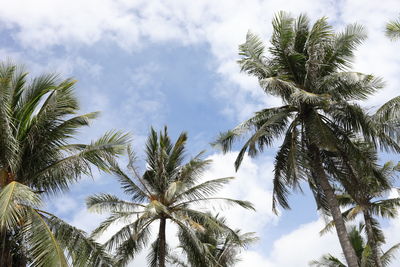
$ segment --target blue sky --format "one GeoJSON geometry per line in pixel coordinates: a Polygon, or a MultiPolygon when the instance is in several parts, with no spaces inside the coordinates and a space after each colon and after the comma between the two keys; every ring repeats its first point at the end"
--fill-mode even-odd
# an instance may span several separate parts
{"type": "MultiPolygon", "coordinates": [[[[235,175],[233,168],[234,152],[224,156],[209,146],[219,132],[231,128],[260,108],[279,104],[278,100],[264,95],[255,80],[240,73],[236,63],[238,45],[244,41],[246,32],[250,29],[268,41],[271,31],[271,20],[274,13],[280,10],[290,11],[294,16],[304,11],[313,19],[326,15],[338,30],[345,24],[356,22],[364,24],[370,37],[358,50],[354,70],[382,76],[387,83],[386,88],[363,105],[373,108],[398,95],[400,66],[399,43],[392,43],[383,36],[384,23],[398,15],[400,8],[398,1],[352,1],[304,0],[298,1],[258,0],[146,1],[110,0],[94,1],[63,0],[11,1],[0,0],[0,57],[22,63],[34,74],[45,72],[59,72],[65,77],[73,77],[78,80],[76,91],[81,101],[82,112],[101,110],[103,115],[91,127],[81,134],[80,140],[89,140],[95,138],[108,129],[119,129],[133,133],[133,148],[140,154],[150,125],[158,129],[168,124],[170,135],[176,137],[182,130],[189,133],[189,155],[207,149],[207,156],[214,160],[214,164],[207,174],[207,178],[234,175],[238,178],[222,194],[253,201],[258,209],[257,213],[234,209],[224,210],[231,224],[247,231],[256,231],[261,240],[242,255],[243,260],[240,266],[260,266],[277,267],[306,266],[307,262],[329,252],[340,254],[336,236],[330,234],[320,239],[318,232],[323,225],[308,191],[303,195],[297,194],[291,198],[292,210],[282,212],[279,217],[271,213],[271,180],[275,147],[254,159],[246,158],[240,171],[235,175]]],[[[101,216],[88,213],[84,206],[84,197],[95,192],[121,193],[112,177],[95,173],[95,180],[85,179],[73,186],[71,192],[53,199],[50,208],[63,218],[86,230],[92,229],[100,222],[101,216]]],[[[389,244],[397,241],[400,223],[396,220],[385,225],[389,244]]],[[[134,266],[144,266],[145,257],[139,256],[134,266]]]]}

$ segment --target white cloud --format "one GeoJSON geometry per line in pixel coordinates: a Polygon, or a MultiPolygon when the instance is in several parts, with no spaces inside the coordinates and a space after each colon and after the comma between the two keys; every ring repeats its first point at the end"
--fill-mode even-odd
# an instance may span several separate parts
{"type": "Polygon", "coordinates": [[[222,212],[227,218],[230,225],[234,228],[239,228],[247,232],[254,232],[261,233],[267,227],[276,224],[278,220],[278,216],[273,213],[271,209],[272,205],[272,186],[273,162],[271,158],[265,157],[256,164],[255,161],[247,156],[245,156],[239,171],[235,174],[234,166],[234,162],[237,156],[238,152],[233,152],[225,155],[219,154],[214,154],[209,157],[213,162],[210,169],[204,175],[205,179],[212,179],[224,177],[236,177],[233,181],[224,187],[218,195],[218,196],[250,201],[255,205],[256,212],[246,210],[240,207],[232,207],[222,212]]]}
{"type": "Polygon", "coordinates": [[[151,121],[156,124],[164,118],[168,110],[165,101],[165,94],[160,90],[161,82],[156,78],[160,69],[159,65],[153,62],[150,62],[145,65],[134,68],[126,68],[125,72],[130,79],[129,83],[128,83],[124,93],[125,97],[121,102],[122,110],[127,114],[131,114],[129,119],[131,125],[142,125],[149,121],[151,121]]]}
{"type": "Polygon", "coordinates": [[[271,261],[273,262],[273,266],[307,266],[310,261],[318,258],[324,254],[329,253],[336,255],[341,255],[340,248],[336,235],[332,232],[322,236],[319,235],[319,231],[323,228],[324,223],[321,219],[313,222],[302,225],[297,229],[274,242],[273,249],[271,253],[271,261]]]}
{"type": "Polygon", "coordinates": [[[60,215],[65,215],[76,210],[78,204],[76,200],[70,196],[66,195],[62,195],[52,200],[51,204],[55,209],[55,214],[60,215]]]}
{"type": "MultiPolygon", "coordinates": [[[[268,253],[258,253],[254,252],[246,253],[243,262],[237,267],[254,266],[277,267],[308,266],[309,261],[318,259],[324,254],[329,253],[344,261],[338,239],[334,230],[320,237],[319,232],[325,225],[324,220],[320,219],[300,226],[291,232],[284,235],[273,242],[273,248],[268,257],[264,256],[268,253]]],[[[388,242],[383,247],[384,251],[399,242],[398,235],[400,228],[399,220],[393,219],[388,226],[383,229],[388,242]]],[[[400,266],[400,256],[398,251],[395,258],[389,266],[393,267],[400,266]]],[[[352,223],[355,225],[358,223],[352,223]]]]}
{"type": "Polygon", "coordinates": [[[236,114],[236,118],[242,119],[262,105],[274,105],[280,103],[272,98],[264,96],[256,81],[239,73],[236,63],[238,44],[243,42],[248,29],[260,34],[267,42],[271,31],[271,20],[274,13],[280,10],[287,10],[296,15],[305,11],[314,19],[326,15],[338,26],[353,22],[360,22],[367,27],[370,37],[360,49],[355,67],[358,70],[375,73],[390,81],[388,88],[368,103],[376,105],[386,100],[386,96],[395,94],[400,84],[397,74],[399,70],[398,44],[391,44],[383,35],[384,23],[397,15],[398,1],[392,0],[383,2],[375,2],[358,0],[337,2],[328,0],[288,1],[271,0],[265,1],[255,0],[243,1],[235,0],[211,1],[179,1],[175,0],[161,1],[114,1],[108,0],[96,1],[92,0],[80,1],[57,1],[41,0],[33,2],[21,0],[2,3],[7,7],[0,10],[0,19],[5,27],[13,30],[13,36],[23,45],[30,48],[35,47],[44,54],[45,48],[59,45],[68,47],[83,45],[92,45],[100,41],[111,41],[132,52],[150,42],[156,43],[173,41],[183,45],[203,43],[208,44],[217,65],[216,72],[223,78],[224,82],[215,94],[221,97],[225,95],[230,98],[230,104],[225,108],[225,113],[236,114]]]}
{"type": "Polygon", "coordinates": [[[106,217],[105,215],[101,214],[93,213],[89,212],[86,208],[82,208],[74,214],[74,217],[70,220],[71,225],[72,225],[89,233],[99,226],[100,222],[102,222],[106,217]]]}

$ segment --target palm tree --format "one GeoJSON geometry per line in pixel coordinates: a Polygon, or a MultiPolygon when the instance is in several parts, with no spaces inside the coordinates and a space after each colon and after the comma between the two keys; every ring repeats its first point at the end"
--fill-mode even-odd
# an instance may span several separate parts
{"type": "MultiPolygon", "coordinates": [[[[254,236],[254,233],[243,233],[239,230],[235,230],[235,232],[217,229],[216,231],[208,228],[203,232],[196,232],[196,235],[202,245],[203,249],[202,251],[197,250],[190,240],[181,239],[181,248],[186,256],[186,262],[181,257],[171,254],[168,260],[173,266],[189,267],[201,267],[205,266],[214,267],[230,267],[235,265],[241,259],[238,257],[241,250],[246,248],[259,239],[254,236]]],[[[225,224],[225,219],[216,217],[221,223],[225,224]]],[[[183,233],[179,233],[179,237],[183,237],[183,233]]]]}
{"type": "Polygon", "coordinates": [[[398,19],[390,21],[386,24],[386,34],[390,39],[395,40],[399,38],[400,38],[400,16],[398,19]]]}
{"type": "Polygon", "coordinates": [[[301,180],[308,180],[316,197],[325,196],[327,205],[333,217],[339,240],[349,266],[358,267],[357,258],[349,240],[344,222],[329,177],[324,168],[323,160],[326,154],[333,151],[339,153],[343,158],[350,157],[345,153],[344,146],[355,155],[362,156],[349,137],[349,133],[361,133],[366,140],[387,149],[399,150],[400,148],[387,132],[375,126],[373,121],[354,100],[364,100],[371,94],[382,87],[382,81],[370,75],[350,71],[354,49],[367,37],[362,26],[355,24],[349,25],[342,33],[334,33],[326,18],[319,19],[311,27],[308,18],[302,14],[295,20],[287,13],[279,12],[273,21],[273,32],[271,40],[270,55],[265,55],[265,48],[260,38],[251,33],[247,34],[246,42],[239,47],[241,59],[239,61],[242,71],[258,78],[260,86],[267,93],[281,98],[284,106],[268,108],[256,112],[254,116],[226,133],[222,133],[215,144],[221,146],[224,152],[229,151],[237,138],[249,135],[239,153],[235,163],[236,170],[239,167],[246,151],[251,156],[255,156],[267,146],[271,146],[274,140],[284,140],[275,157],[275,166],[273,210],[279,205],[286,209],[290,207],[286,197],[291,189],[299,188],[301,180]]]}
{"type": "MultiPolygon", "coordinates": [[[[365,241],[361,234],[363,229],[364,225],[360,225],[357,230],[357,227],[353,226],[349,234],[351,243],[357,255],[359,264],[362,267],[376,267],[374,260],[373,260],[370,246],[365,241]]],[[[322,256],[320,260],[315,260],[310,262],[310,266],[321,267],[346,267],[346,265],[340,261],[337,257],[335,257],[330,254],[327,254],[322,256]]],[[[394,258],[394,254],[400,247],[400,242],[389,249],[380,256],[380,258],[383,267],[389,266],[390,262],[394,258]]]]}
{"type": "Polygon", "coordinates": [[[0,63],[0,237],[0,260],[4,266],[67,266],[69,261],[76,266],[83,266],[105,264],[110,262],[102,248],[91,239],[86,236],[84,232],[69,225],[54,215],[41,209],[44,198],[48,198],[66,190],[83,175],[89,174],[93,165],[105,171],[109,158],[122,153],[128,137],[117,132],[109,132],[96,141],[89,144],[75,144],[70,142],[80,128],[88,125],[90,120],[96,117],[97,113],[77,115],[79,108],[77,100],[73,92],[74,80],[61,80],[55,75],[42,75],[28,81],[28,75],[23,68],[11,63],[0,63]]]}
{"type": "Polygon", "coordinates": [[[157,237],[151,246],[150,254],[148,256],[149,265],[164,267],[167,255],[166,228],[167,221],[176,224],[180,231],[180,239],[189,240],[194,248],[201,252],[202,246],[196,235],[197,231],[224,229],[236,235],[234,231],[208,213],[194,209],[193,206],[197,204],[203,205],[221,201],[227,204],[236,204],[248,209],[254,209],[250,202],[224,198],[212,197],[222,186],[230,181],[232,177],[215,179],[199,183],[202,174],[211,162],[201,159],[202,152],[184,164],[185,148],[187,137],[186,133],[182,133],[173,145],[166,128],[159,134],[152,128],[146,144],[146,170],[141,176],[134,164],[135,156],[129,148],[129,162],[128,167],[134,175],[132,179],[115,164],[112,171],[118,179],[124,192],[129,196],[129,201],[123,200],[113,195],[107,194],[95,195],[87,199],[87,205],[90,210],[102,213],[111,212],[110,216],[93,232],[93,236],[97,237],[114,224],[119,222],[126,224],[105,243],[105,247],[116,251],[118,260],[117,264],[123,266],[128,262],[149,243],[151,225],[158,221],[159,228],[157,237]]]}
{"type": "MultiPolygon", "coordinates": [[[[379,216],[387,218],[395,218],[397,215],[397,210],[400,206],[400,198],[384,198],[393,188],[393,180],[395,172],[399,170],[399,165],[395,165],[389,161],[380,168],[377,163],[377,152],[368,144],[361,142],[356,143],[365,156],[363,160],[353,158],[349,164],[352,168],[352,172],[348,171],[347,166],[342,166],[341,170],[335,167],[343,164],[337,163],[327,163],[331,168],[335,168],[334,171],[342,186],[336,189],[336,193],[339,203],[342,207],[347,209],[343,214],[346,220],[354,220],[356,216],[361,214],[363,217],[372,257],[376,267],[382,267],[383,265],[380,259],[381,250],[380,247],[385,241],[384,236],[379,227],[379,223],[373,216],[379,216]],[[351,177],[354,173],[357,177],[351,177]]],[[[330,229],[334,226],[334,221],[330,221],[322,232],[330,229]]]]}

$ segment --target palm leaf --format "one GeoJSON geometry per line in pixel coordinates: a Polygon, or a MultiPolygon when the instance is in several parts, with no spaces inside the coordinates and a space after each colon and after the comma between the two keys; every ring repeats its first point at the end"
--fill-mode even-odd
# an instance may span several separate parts
{"type": "Polygon", "coordinates": [[[0,229],[4,230],[5,229],[10,230],[19,225],[21,221],[25,220],[29,210],[26,206],[31,206],[35,207],[41,205],[41,200],[38,195],[35,193],[28,187],[15,181],[13,181],[3,188],[0,193],[0,229]]]}
{"type": "Polygon", "coordinates": [[[400,248],[400,243],[397,243],[389,249],[381,256],[381,260],[382,262],[385,266],[389,266],[389,265],[393,259],[395,259],[394,253],[395,254],[400,248]]]}
{"type": "Polygon", "coordinates": [[[29,212],[27,217],[29,218],[22,231],[27,236],[27,240],[30,246],[29,253],[32,258],[32,265],[37,266],[53,266],[68,267],[67,259],[64,254],[64,248],[60,244],[51,230],[45,219],[35,210],[31,208],[28,208],[29,212]]]}
{"type": "Polygon", "coordinates": [[[94,195],[87,198],[86,203],[87,206],[89,210],[100,213],[107,212],[116,211],[121,212],[128,211],[137,211],[138,208],[143,208],[146,206],[144,205],[139,203],[135,203],[122,200],[115,196],[110,194],[97,194],[99,195],[94,195]]]}
{"type": "Polygon", "coordinates": [[[200,198],[204,198],[214,194],[220,190],[223,186],[224,185],[228,183],[233,179],[235,178],[232,177],[224,177],[226,178],[222,178],[210,180],[190,188],[179,194],[175,196],[175,200],[186,199],[192,200],[195,199],[200,198]]]}
{"type": "Polygon", "coordinates": [[[386,24],[386,34],[390,39],[394,40],[400,38],[400,18],[391,21],[386,24]]]}
{"type": "Polygon", "coordinates": [[[88,145],[83,145],[79,152],[67,156],[54,162],[38,172],[31,178],[36,190],[43,190],[50,193],[56,193],[62,190],[68,189],[70,183],[75,181],[83,174],[91,175],[91,165],[94,165],[104,171],[108,171],[109,163],[109,158],[124,153],[125,145],[129,139],[129,135],[118,132],[110,131],[97,140],[88,145]]]}
{"type": "Polygon", "coordinates": [[[51,214],[45,213],[45,215],[49,215],[43,217],[46,221],[58,242],[67,250],[71,260],[73,266],[79,266],[84,267],[89,265],[100,266],[113,266],[113,261],[111,257],[107,253],[102,246],[97,243],[92,239],[86,235],[83,231],[76,228],[68,224],[62,220],[51,214]]]}

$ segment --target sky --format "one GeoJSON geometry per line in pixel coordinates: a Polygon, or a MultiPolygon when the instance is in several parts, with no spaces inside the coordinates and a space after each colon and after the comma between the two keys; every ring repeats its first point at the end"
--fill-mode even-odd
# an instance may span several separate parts
{"type": "MultiPolygon", "coordinates": [[[[294,194],[290,199],[293,209],[274,215],[271,210],[273,159],[278,144],[255,158],[246,157],[239,171],[235,173],[233,165],[237,150],[224,155],[209,145],[220,132],[230,129],[259,109],[279,105],[278,100],[264,94],[256,80],[241,73],[237,64],[239,44],[243,43],[248,30],[258,34],[267,43],[270,37],[272,16],[280,10],[291,12],[295,16],[306,12],[313,21],[325,15],[336,30],[341,30],[347,24],[356,22],[366,26],[369,38],[357,50],[354,70],[383,77],[386,87],[362,105],[372,110],[400,92],[400,42],[391,42],[384,35],[384,23],[400,14],[400,4],[398,0],[371,1],[353,0],[330,1],[326,0],[248,0],[148,1],[136,0],[16,0],[12,1],[0,0],[0,59],[24,64],[33,76],[41,73],[56,72],[66,78],[73,77],[77,80],[76,93],[80,100],[82,113],[100,110],[102,116],[79,136],[80,141],[90,141],[111,128],[131,132],[133,149],[141,156],[146,136],[151,126],[157,129],[167,125],[171,136],[176,138],[181,131],[189,133],[188,154],[193,155],[205,148],[213,164],[205,175],[205,179],[229,176],[237,178],[219,194],[253,202],[257,212],[225,207],[223,212],[231,225],[249,232],[256,232],[260,241],[241,254],[242,262],[237,266],[273,267],[307,266],[308,262],[327,252],[341,257],[337,238],[333,233],[320,237],[319,233],[325,222],[319,217],[313,200],[306,187],[303,194],[294,194]]],[[[52,199],[48,208],[72,224],[87,231],[96,227],[105,216],[87,212],[84,204],[85,198],[93,193],[104,192],[122,195],[116,180],[107,175],[95,173],[94,178],[84,178],[72,187],[70,192],[52,199]]],[[[389,246],[400,241],[400,220],[396,219],[384,224],[389,246]]],[[[146,266],[145,254],[140,254],[130,265],[146,266]]],[[[173,227],[168,225],[167,233],[171,243],[176,244],[173,227]]],[[[389,158],[398,162],[398,155],[389,158]]],[[[400,266],[400,259],[391,266],[400,266]]]]}

